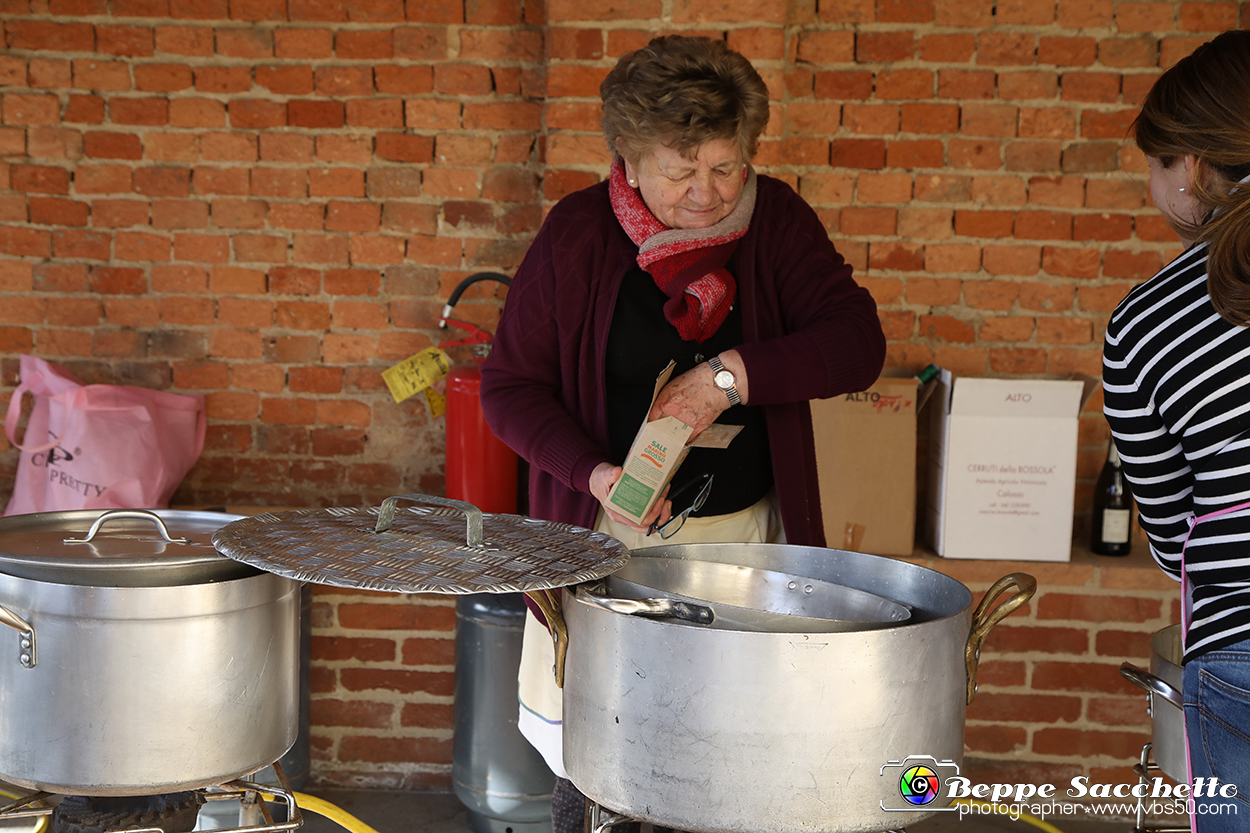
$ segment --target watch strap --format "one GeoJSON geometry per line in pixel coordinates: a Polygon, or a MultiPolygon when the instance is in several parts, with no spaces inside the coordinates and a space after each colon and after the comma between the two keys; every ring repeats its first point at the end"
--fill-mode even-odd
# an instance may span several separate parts
{"type": "Polygon", "coordinates": [[[741,403],[741,399],[739,394],[733,380],[728,387],[723,387],[717,382],[715,377],[723,372],[729,375],[730,380],[734,379],[732,372],[727,370],[718,356],[713,356],[707,360],[709,365],[712,369],[714,374],[714,384],[724,392],[732,405],[737,405],[741,403]]]}

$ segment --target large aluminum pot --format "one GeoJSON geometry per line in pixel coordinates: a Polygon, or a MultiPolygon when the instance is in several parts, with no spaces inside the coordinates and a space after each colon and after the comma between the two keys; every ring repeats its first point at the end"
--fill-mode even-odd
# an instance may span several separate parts
{"type": "Polygon", "coordinates": [[[218,513],[120,510],[107,515],[92,533],[99,511],[46,513],[0,518],[0,625],[0,683],[0,779],[31,789],[82,795],[144,795],[204,787],[252,773],[278,759],[297,740],[298,718],[300,584],[217,556],[211,544],[212,531],[237,517],[218,513]]]}
{"type": "Polygon", "coordinates": [[[1186,781],[1187,765],[1182,687],[1183,671],[1182,663],[1183,649],[1180,625],[1172,625],[1160,630],[1152,636],[1150,672],[1146,672],[1127,662],[1120,666],[1120,674],[1148,693],[1148,711],[1152,719],[1152,733],[1151,754],[1162,771],[1176,781],[1186,781]]]}
{"type": "Polygon", "coordinates": [[[793,546],[699,544],[642,549],[636,555],[729,563],[829,581],[891,598],[913,609],[909,623],[880,629],[824,633],[745,632],[711,628],[692,622],[642,618],[606,609],[585,586],[564,594],[563,615],[569,632],[564,684],[564,762],[572,783],[598,804],[629,817],[699,833],[804,833],[895,829],[920,821],[948,803],[941,790],[927,796],[904,790],[903,773],[919,765],[942,781],[962,763],[965,709],[975,689],[975,668],[981,642],[992,626],[1033,595],[1033,577],[1015,573],[996,584],[973,616],[971,593],[964,585],[935,571],[893,559],[844,551],[793,546]],[[997,596],[1010,584],[1020,591],[993,609],[997,596]]]}

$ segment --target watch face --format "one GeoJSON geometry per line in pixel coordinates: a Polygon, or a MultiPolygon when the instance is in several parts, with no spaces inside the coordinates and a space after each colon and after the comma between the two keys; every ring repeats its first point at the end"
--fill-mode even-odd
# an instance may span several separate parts
{"type": "Polygon", "coordinates": [[[727,390],[734,386],[735,380],[733,375],[727,370],[721,370],[714,375],[714,382],[719,389],[727,390]]]}

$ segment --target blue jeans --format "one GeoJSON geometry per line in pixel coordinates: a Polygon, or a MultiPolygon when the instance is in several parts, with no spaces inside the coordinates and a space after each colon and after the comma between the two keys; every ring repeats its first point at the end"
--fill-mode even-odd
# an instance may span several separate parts
{"type": "Polygon", "coordinates": [[[1236,833],[1250,830],[1250,639],[1196,658],[1184,666],[1182,687],[1185,706],[1185,719],[1193,777],[1217,777],[1221,784],[1236,784],[1236,797],[1204,797],[1195,800],[1198,833],[1236,833]]]}

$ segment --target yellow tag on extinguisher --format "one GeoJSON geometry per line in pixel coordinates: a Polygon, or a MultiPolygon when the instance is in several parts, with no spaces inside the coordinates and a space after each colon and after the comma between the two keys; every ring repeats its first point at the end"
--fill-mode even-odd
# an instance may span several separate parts
{"type": "Polygon", "coordinates": [[[397,404],[424,390],[428,390],[432,384],[444,378],[450,370],[451,363],[446,353],[438,347],[432,346],[385,370],[381,375],[397,404]]]}
{"type": "Polygon", "coordinates": [[[431,417],[436,418],[445,415],[447,401],[445,395],[441,393],[433,387],[428,387],[422,390],[428,406],[430,410],[431,417]]]}

